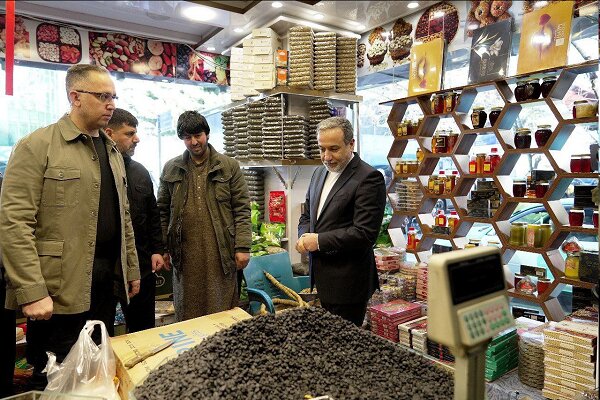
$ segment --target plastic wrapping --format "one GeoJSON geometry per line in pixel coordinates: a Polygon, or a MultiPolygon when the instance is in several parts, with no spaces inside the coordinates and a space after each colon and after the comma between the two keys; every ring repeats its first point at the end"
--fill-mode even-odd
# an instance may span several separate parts
{"type": "Polygon", "coordinates": [[[45,370],[48,380],[46,391],[64,393],[68,393],[72,395],[100,396],[108,400],[119,400],[116,387],[113,380],[116,374],[116,366],[114,354],[110,345],[106,328],[103,322],[95,320],[91,320],[86,322],[77,340],[62,363],[57,363],[55,354],[48,352],[49,359],[45,370]],[[101,334],[101,345],[96,345],[91,336],[96,325],[100,326],[101,334]]]}

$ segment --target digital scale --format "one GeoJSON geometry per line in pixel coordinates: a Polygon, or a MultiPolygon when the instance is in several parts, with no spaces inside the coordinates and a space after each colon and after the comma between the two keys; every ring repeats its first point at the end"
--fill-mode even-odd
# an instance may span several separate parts
{"type": "Polygon", "coordinates": [[[429,258],[428,287],[428,321],[427,334],[430,339],[448,347],[455,357],[455,379],[454,400],[485,400],[485,352],[492,338],[498,333],[515,325],[509,308],[500,250],[495,247],[477,247],[434,255],[429,258]]]}

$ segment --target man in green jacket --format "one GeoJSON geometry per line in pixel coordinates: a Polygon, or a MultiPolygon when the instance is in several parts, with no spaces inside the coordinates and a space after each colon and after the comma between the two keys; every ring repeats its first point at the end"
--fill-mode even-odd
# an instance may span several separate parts
{"type": "Polygon", "coordinates": [[[104,321],[109,333],[113,331],[116,297],[128,298],[138,293],[140,276],[128,203],[125,169],[122,157],[114,142],[101,130],[107,126],[115,107],[115,86],[107,70],[96,65],[74,65],[66,73],[66,90],[72,109],[57,122],[37,130],[20,140],[15,146],[6,167],[0,202],[0,240],[4,264],[8,277],[6,307],[14,309],[20,306],[28,320],[27,343],[27,360],[35,368],[31,388],[44,389],[47,377],[42,373],[47,361],[46,351],[55,353],[59,362],[65,358],[88,318],[104,321]]]}
{"type": "Polygon", "coordinates": [[[165,262],[174,266],[173,285],[176,317],[179,321],[230,309],[238,305],[239,297],[236,272],[246,267],[249,261],[251,242],[251,226],[249,197],[246,183],[237,161],[219,153],[208,143],[210,129],[204,117],[196,111],[186,111],[178,118],[177,129],[178,138],[182,139],[187,149],[183,154],[168,161],[162,171],[157,199],[165,241],[169,253],[165,255],[165,262]]]}

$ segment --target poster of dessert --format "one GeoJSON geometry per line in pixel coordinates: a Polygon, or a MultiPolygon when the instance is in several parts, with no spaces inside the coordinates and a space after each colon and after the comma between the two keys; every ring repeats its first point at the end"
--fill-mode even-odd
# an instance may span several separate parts
{"type": "Polygon", "coordinates": [[[495,1],[484,0],[480,1],[472,1],[467,15],[465,27],[465,37],[472,37],[476,29],[480,28],[500,22],[512,19],[511,7],[513,6],[513,1],[495,1]]]}
{"type": "Polygon", "coordinates": [[[458,9],[450,2],[443,1],[430,7],[422,14],[417,23],[415,33],[415,39],[423,38],[438,34],[442,34],[447,44],[451,43],[455,37],[459,27],[460,20],[458,9]]]}
{"type": "MultiPolygon", "coordinates": [[[[15,16],[14,49],[15,58],[23,58],[28,59],[31,57],[30,52],[30,42],[29,31],[23,18],[19,16],[15,16]]],[[[5,14],[0,14],[0,55],[4,56],[6,45],[6,27],[5,14]]]]}
{"type": "Polygon", "coordinates": [[[176,77],[196,81],[214,83],[220,85],[227,85],[229,78],[228,72],[229,62],[229,57],[227,56],[193,50],[190,46],[181,43],[177,48],[177,68],[176,77]]]}
{"type": "Polygon", "coordinates": [[[443,38],[438,37],[432,40],[413,45],[410,55],[410,60],[408,90],[408,95],[413,96],[440,90],[441,86],[445,42],[443,38]]]}
{"type": "Polygon", "coordinates": [[[508,68],[511,45],[512,31],[512,19],[506,20],[482,27],[473,31],[473,37],[470,54],[469,73],[469,83],[471,84],[498,79],[506,76],[508,68]]]}
{"type": "Polygon", "coordinates": [[[174,77],[176,64],[176,45],[172,43],[143,39],[119,33],[102,33],[89,31],[89,55],[92,62],[106,67],[109,71],[128,72],[157,76],[174,77]]]}
{"type": "Polygon", "coordinates": [[[561,1],[533,11],[524,15],[521,28],[521,36],[517,68],[517,74],[524,74],[532,72],[561,66],[566,64],[569,45],[574,1],[561,1]]]}

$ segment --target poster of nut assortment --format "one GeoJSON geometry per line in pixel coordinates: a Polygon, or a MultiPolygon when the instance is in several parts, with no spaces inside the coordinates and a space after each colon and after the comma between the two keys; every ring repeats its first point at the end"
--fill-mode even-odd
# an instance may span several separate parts
{"type": "MultiPolygon", "coordinates": [[[[41,22],[18,16],[15,20],[15,59],[68,65],[82,63],[88,63],[102,65],[110,71],[135,73],[156,76],[178,78],[227,85],[229,78],[227,71],[230,57],[204,52],[193,52],[187,45],[144,39],[120,33],[95,32],[51,22],[41,22]]],[[[0,56],[4,56],[6,34],[4,14],[0,14],[0,56]]]]}

